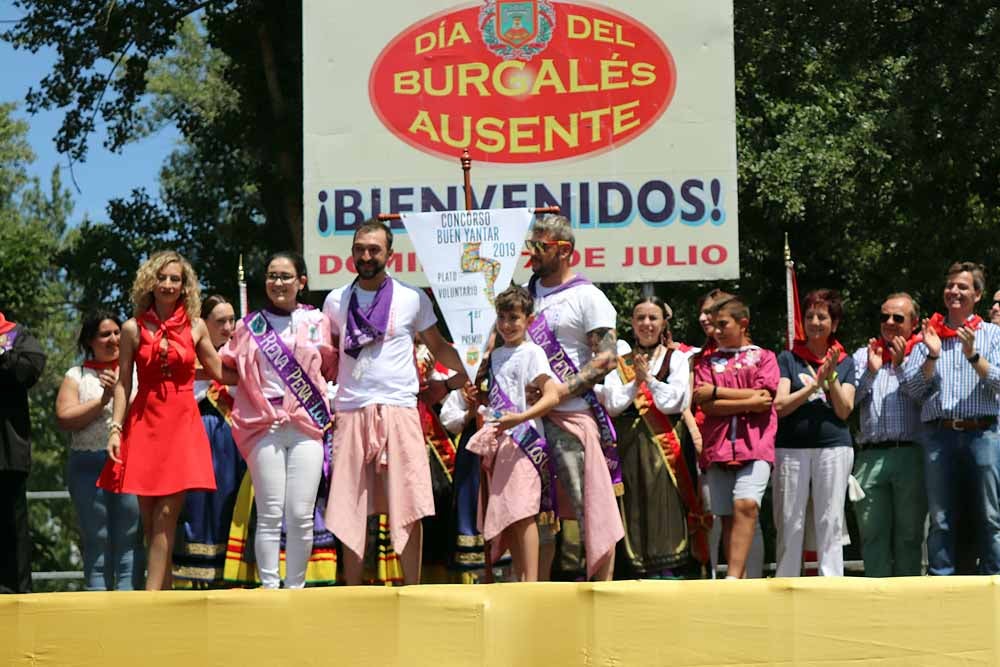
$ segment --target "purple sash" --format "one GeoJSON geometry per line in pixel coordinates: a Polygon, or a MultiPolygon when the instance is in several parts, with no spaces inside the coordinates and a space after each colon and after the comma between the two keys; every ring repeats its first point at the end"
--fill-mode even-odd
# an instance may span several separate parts
{"type": "Polygon", "coordinates": [[[269,318],[260,310],[245,317],[244,321],[251,335],[264,356],[289,390],[323,434],[324,454],[323,472],[325,477],[329,475],[332,451],[332,429],[333,423],[327,403],[326,392],[319,390],[302,368],[271,324],[269,318]]]}
{"type": "MultiPolygon", "coordinates": [[[[528,336],[543,349],[549,361],[551,369],[558,379],[564,383],[569,376],[578,374],[579,370],[575,365],[548,325],[544,312],[538,313],[527,329],[528,336]]],[[[615,443],[617,437],[610,417],[601,404],[593,390],[589,390],[581,395],[588,405],[599,429],[602,449],[613,484],[617,486],[622,482],[620,462],[615,443]]],[[[578,285],[591,284],[588,280],[576,274],[572,279],[561,285],[547,295],[547,297],[578,285]]],[[[537,280],[533,277],[529,284],[529,291],[536,297],[537,280]]]]}
{"type": "Polygon", "coordinates": [[[360,307],[357,295],[357,278],[351,285],[348,304],[346,322],[344,329],[344,352],[354,359],[358,358],[364,346],[383,338],[387,330],[393,291],[393,278],[387,276],[376,292],[372,302],[368,308],[364,310],[360,307]]]}
{"type": "Polygon", "coordinates": [[[18,336],[19,330],[15,328],[5,334],[0,335],[0,345],[6,352],[12,349],[15,341],[18,336]]]}
{"type": "MultiPolygon", "coordinates": [[[[532,425],[530,421],[526,421],[510,429],[511,436],[521,450],[535,466],[541,480],[540,513],[550,512],[557,513],[557,504],[556,487],[554,483],[556,476],[555,464],[550,455],[548,443],[544,438],[532,425]]],[[[496,411],[521,412],[500,386],[493,375],[491,366],[489,373],[489,386],[488,399],[491,407],[496,411]]]]}
{"type": "MultiPolygon", "coordinates": [[[[561,284],[546,294],[546,296],[550,296],[580,285],[589,285],[593,283],[581,275],[576,274],[568,281],[561,284]]],[[[530,277],[527,289],[534,298],[538,298],[537,289],[539,278],[537,274],[530,277]]]]}

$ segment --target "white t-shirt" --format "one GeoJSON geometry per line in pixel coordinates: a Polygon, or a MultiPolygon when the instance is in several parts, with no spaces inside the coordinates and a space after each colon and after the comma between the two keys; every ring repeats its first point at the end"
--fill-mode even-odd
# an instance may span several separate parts
{"type": "MultiPolygon", "coordinates": [[[[494,380],[514,404],[516,412],[521,412],[527,409],[525,394],[526,385],[541,375],[554,377],[545,354],[541,347],[527,340],[517,347],[502,346],[493,350],[490,357],[494,380]]],[[[534,419],[531,423],[540,434],[544,432],[540,419],[534,419]]]]}
{"type": "MultiPolygon", "coordinates": [[[[364,347],[356,360],[344,351],[345,340],[341,333],[346,323],[351,288],[350,284],[330,292],[324,304],[323,311],[331,321],[333,335],[339,339],[340,355],[335,410],[355,410],[374,403],[415,408],[419,384],[414,359],[414,338],[416,334],[435,325],[437,321],[430,300],[423,291],[398,280],[394,280],[392,301],[387,331],[383,339],[364,347]]],[[[363,307],[374,299],[374,292],[358,289],[359,304],[363,307]]]]}
{"type": "MultiPolygon", "coordinates": [[[[545,288],[539,282],[536,286],[535,310],[536,316],[544,315],[548,326],[578,370],[587,364],[593,357],[587,334],[591,331],[604,328],[615,329],[617,315],[613,306],[602,291],[592,284],[579,285],[550,296],[551,292],[558,288],[545,288]]],[[[585,399],[575,397],[566,399],[554,411],[590,411],[585,399]]]]}

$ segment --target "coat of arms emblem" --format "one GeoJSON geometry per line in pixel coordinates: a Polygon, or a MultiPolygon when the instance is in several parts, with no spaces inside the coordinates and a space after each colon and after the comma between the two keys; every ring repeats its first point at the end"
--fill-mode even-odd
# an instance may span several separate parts
{"type": "Polygon", "coordinates": [[[505,60],[519,59],[527,61],[545,49],[551,40],[555,26],[555,11],[549,0],[485,0],[485,5],[480,11],[478,22],[484,42],[488,49],[505,60]]]}

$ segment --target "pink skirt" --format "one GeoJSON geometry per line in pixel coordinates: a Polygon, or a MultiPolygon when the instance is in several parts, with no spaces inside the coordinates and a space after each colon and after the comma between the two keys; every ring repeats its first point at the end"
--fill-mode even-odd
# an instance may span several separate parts
{"type": "MultiPolygon", "coordinates": [[[[583,473],[584,541],[588,578],[592,577],[613,553],[616,543],[624,537],[624,529],[609,471],[601,448],[599,431],[592,415],[585,412],[562,412],[552,411],[545,418],[582,443],[584,451],[584,469],[583,473]]],[[[560,514],[573,508],[560,492],[560,514]]]]}
{"type": "Polygon", "coordinates": [[[469,441],[467,447],[468,451],[479,454],[488,480],[488,491],[480,485],[480,505],[478,526],[485,540],[491,541],[494,560],[501,555],[507,546],[502,539],[502,532],[515,522],[537,515],[540,510],[541,480],[537,469],[507,432],[498,433],[494,424],[487,423],[469,441]]]}
{"type": "Polygon", "coordinates": [[[356,410],[338,412],[335,416],[331,485],[325,516],[326,525],[346,547],[359,557],[364,555],[367,515],[388,513],[390,532],[394,550],[399,553],[406,547],[415,523],[424,517],[434,515],[433,492],[425,440],[417,409],[375,404],[356,410]]]}

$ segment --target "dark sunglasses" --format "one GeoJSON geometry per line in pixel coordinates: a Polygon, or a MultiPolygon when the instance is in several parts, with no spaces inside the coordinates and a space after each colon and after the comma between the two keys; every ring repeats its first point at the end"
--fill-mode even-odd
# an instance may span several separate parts
{"type": "Polygon", "coordinates": [[[571,245],[569,241],[563,240],[525,240],[525,248],[530,252],[544,252],[547,248],[552,247],[567,246],[571,245]]]}
{"type": "Polygon", "coordinates": [[[901,324],[905,321],[905,316],[897,313],[880,313],[880,321],[884,323],[889,321],[891,318],[894,323],[901,324]]]}

